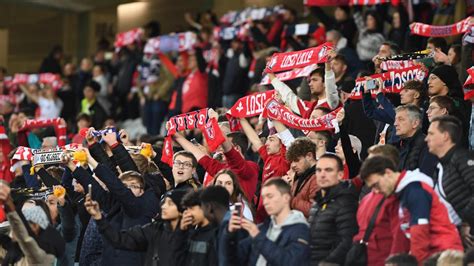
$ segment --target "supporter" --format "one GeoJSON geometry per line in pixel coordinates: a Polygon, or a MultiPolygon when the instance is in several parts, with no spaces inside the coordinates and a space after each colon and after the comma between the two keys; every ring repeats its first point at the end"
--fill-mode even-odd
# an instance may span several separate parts
{"type": "Polygon", "coordinates": [[[434,118],[442,116],[449,115],[454,113],[454,103],[450,97],[448,96],[435,96],[430,99],[430,104],[426,112],[428,119],[430,123],[432,122],[434,118]]]}
{"type": "Polygon", "coordinates": [[[441,116],[433,119],[429,128],[426,140],[430,153],[434,154],[439,160],[438,169],[433,176],[435,182],[434,189],[440,198],[441,202],[446,206],[451,222],[457,226],[462,226],[461,230],[461,235],[466,245],[470,246],[470,239],[474,231],[471,231],[474,225],[474,218],[470,209],[474,201],[472,192],[474,187],[472,172],[472,167],[469,163],[472,159],[473,155],[466,149],[459,145],[461,136],[459,134],[461,128],[460,121],[456,118],[452,116],[441,116]]]}
{"type": "Polygon", "coordinates": [[[100,84],[94,81],[89,81],[84,88],[84,98],[81,102],[80,112],[89,115],[91,118],[91,125],[96,128],[102,128],[106,119],[107,114],[104,108],[99,101],[97,95],[100,91],[100,84]]]}
{"type": "Polygon", "coordinates": [[[97,98],[98,102],[102,105],[107,114],[111,113],[110,112],[111,104],[109,98],[109,86],[108,81],[105,75],[106,74],[104,68],[104,66],[100,65],[95,65],[92,69],[92,74],[93,80],[100,84],[100,89],[97,93],[97,98]]]}
{"type": "Polygon", "coordinates": [[[341,182],[344,174],[342,160],[335,155],[327,154],[318,159],[316,166],[316,176],[317,184],[320,189],[317,193],[315,198],[315,202],[310,211],[310,215],[309,219],[311,234],[311,265],[317,265],[321,262],[335,263],[340,265],[344,264],[345,258],[350,246],[353,237],[357,232],[356,216],[357,208],[357,191],[351,183],[347,182],[341,182]]]}
{"type": "Polygon", "coordinates": [[[174,182],[173,186],[178,189],[192,190],[196,191],[199,187],[199,183],[193,178],[193,173],[195,172],[197,164],[196,159],[191,153],[185,151],[181,151],[173,155],[173,165],[172,170],[174,182]]]}
{"type": "MultiPolygon", "coordinates": [[[[338,54],[335,59],[342,58],[345,60],[345,64],[347,68],[348,74],[349,75],[354,78],[358,72],[361,67],[362,67],[356,52],[352,47],[351,41],[342,36],[340,32],[336,30],[331,30],[326,32],[326,40],[334,45],[335,50],[338,54]]],[[[336,75],[336,85],[340,80],[340,76],[337,72],[332,66],[332,68],[336,75]]]]}
{"type": "Polygon", "coordinates": [[[299,138],[294,141],[288,149],[286,156],[287,159],[290,164],[291,168],[295,173],[295,179],[291,188],[291,193],[292,197],[291,202],[291,207],[302,212],[308,218],[312,202],[319,188],[319,187],[316,181],[316,175],[315,171],[316,161],[315,152],[316,148],[314,143],[309,138],[299,138]]]}
{"type": "Polygon", "coordinates": [[[250,61],[250,52],[247,43],[237,38],[233,40],[232,39],[230,47],[225,54],[227,61],[225,68],[225,72],[223,73],[222,90],[223,95],[222,102],[223,106],[227,108],[231,108],[237,100],[245,94],[248,89],[249,83],[247,74],[250,61]]]}
{"type": "Polygon", "coordinates": [[[237,265],[257,265],[261,264],[282,265],[296,264],[299,265],[309,265],[310,260],[309,235],[309,229],[308,224],[304,216],[300,211],[292,210],[290,206],[291,198],[290,187],[283,180],[273,179],[268,181],[263,185],[262,192],[262,196],[265,208],[270,217],[263,223],[258,226],[251,222],[242,218],[235,212],[233,212],[229,222],[228,230],[230,234],[228,237],[228,247],[229,261],[235,261],[237,265]],[[249,235],[246,239],[237,240],[234,232],[240,229],[247,232],[249,235]]]}
{"type": "Polygon", "coordinates": [[[187,191],[177,189],[166,192],[162,201],[160,219],[146,225],[133,227],[126,230],[119,231],[111,226],[109,222],[102,215],[99,205],[96,201],[92,201],[89,194],[85,203],[87,210],[96,221],[100,232],[114,247],[128,250],[146,252],[144,265],[173,265],[174,259],[170,246],[174,244],[175,237],[174,233],[179,225],[179,222],[183,212],[183,207],[181,207],[181,200],[187,191]]]}
{"type": "Polygon", "coordinates": [[[201,206],[201,202],[200,198],[202,191],[189,191],[184,197],[182,201],[183,208],[185,208],[183,215],[180,221],[179,227],[175,233],[175,240],[172,247],[175,261],[174,265],[217,265],[218,261],[216,242],[215,236],[217,236],[218,228],[207,219],[201,206]]]}
{"type": "Polygon", "coordinates": [[[333,29],[339,31],[342,35],[347,40],[347,44],[349,47],[353,47],[353,43],[355,35],[357,31],[357,28],[353,18],[352,18],[350,14],[351,12],[349,6],[340,6],[335,7],[333,17],[329,16],[319,7],[315,6],[311,6],[311,10],[315,17],[321,20],[325,27],[329,29],[333,29]]]}
{"type": "Polygon", "coordinates": [[[63,103],[57,96],[54,90],[50,85],[46,85],[37,95],[31,92],[23,85],[19,85],[22,91],[30,100],[38,105],[39,109],[39,113],[38,117],[41,119],[50,119],[59,117],[60,114],[63,107],[63,103]]]}
{"type": "Polygon", "coordinates": [[[400,214],[401,227],[410,242],[410,253],[414,255],[418,261],[422,261],[435,253],[449,249],[462,250],[461,240],[454,224],[450,223],[448,214],[446,209],[432,188],[433,184],[432,179],[418,170],[411,171],[407,170],[398,171],[393,163],[390,159],[380,156],[376,156],[365,161],[361,168],[361,177],[366,183],[368,187],[377,189],[381,193],[387,197],[393,194],[398,198],[402,211],[400,214]]]}
{"type": "Polygon", "coordinates": [[[420,169],[420,171],[428,175],[432,175],[436,166],[437,160],[433,155],[428,152],[428,148],[424,139],[425,135],[421,131],[422,116],[419,108],[414,105],[404,105],[396,108],[396,113],[394,126],[396,130],[396,135],[401,139],[397,146],[400,151],[400,159],[399,170],[409,170],[420,169]]]}
{"type": "Polygon", "coordinates": [[[364,66],[366,69],[368,64],[376,55],[378,50],[385,40],[384,36],[380,32],[382,26],[377,13],[374,11],[367,11],[363,17],[360,11],[353,14],[355,23],[357,25],[358,31],[357,53],[361,61],[365,64],[364,66]]]}
{"type": "Polygon", "coordinates": [[[55,45],[52,49],[48,56],[44,58],[39,69],[39,73],[50,73],[61,74],[62,72],[61,61],[63,57],[63,48],[59,45],[55,45]]]}
{"type": "Polygon", "coordinates": [[[72,143],[82,144],[85,139],[85,135],[80,133],[87,129],[92,126],[91,125],[92,121],[90,116],[84,113],[80,113],[77,117],[76,120],[78,131],[78,132],[72,139],[72,143]]]}
{"type": "Polygon", "coordinates": [[[214,178],[213,185],[216,186],[221,186],[225,188],[230,195],[230,199],[229,203],[230,207],[235,206],[236,203],[242,203],[242,211],[243,217],[251,221],[255,220],[253,216],[253,211],[251,203],[246,197],[239,184],[236,175],[230,170],[223,169],[216,174],[214,178]]]}

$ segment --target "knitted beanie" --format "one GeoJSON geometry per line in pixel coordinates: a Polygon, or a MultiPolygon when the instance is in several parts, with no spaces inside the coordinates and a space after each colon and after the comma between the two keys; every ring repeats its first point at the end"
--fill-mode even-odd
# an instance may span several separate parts
{"type": "Polygon", "coordinates": [[[48,227],[49,223],[48,217],[47,216],[43,209],[39,206],[35,206],[21,210],[26,220],[33,223],[37,224],[44,230],[48,227]]]}
{"type": "Polygon", "coordinates": [[[186,190],[178,189],[172,189],[174,190],[167,191],[164,195],[163,200],[167,197],[169,197],[177,207],[178,211],[182,213],[184,210],[183,206],[182,206],[181,202],[184,196],[187,192],[186,190]]]}
{"type": "Polygon", "coordinates": [[[440,65],[432,70],[431,74],[435,75],[441,80],[445,83],[449,90],[449,96],[454,97],[463,97],[462,87],[460,82],[458,78],[458,74],[454,67],[452,66],[444,65],[440,65]]]}

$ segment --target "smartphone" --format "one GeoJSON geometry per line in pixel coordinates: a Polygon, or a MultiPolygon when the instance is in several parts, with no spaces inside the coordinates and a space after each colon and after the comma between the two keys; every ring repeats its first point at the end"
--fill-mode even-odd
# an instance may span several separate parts
{"type": "Polygon", "coordinates": [[[367,89],[369,90],[373,90],[378,88],[378,83],[376,79],[372,79],[368,81],[367,82],[367,89]]]}
{"type": "Polygon", "coordinates": [[[92,199],[92,186],[90,183],[88,186],[88,193],[91,199],[92,199]]]}
{"type": "Polygon", "coordinates": [[[242,203],[238,202],[237,202],[234,204],[234,208],[236,212],[237,212],[240,217],[242,217],[242,203]]]}

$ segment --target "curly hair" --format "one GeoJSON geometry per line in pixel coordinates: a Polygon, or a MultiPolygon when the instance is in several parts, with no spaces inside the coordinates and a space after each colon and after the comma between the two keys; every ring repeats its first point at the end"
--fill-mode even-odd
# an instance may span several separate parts
{"type": "Polygon", "coordinates": [[[286,157],[289,162],[293,162],[298,160],[298,158],[302,157],[308,154],[308,153],[312,153],[313,157],[315,158],[316,145],[308,138],[306,137],[302,137],[296,139],[287,150],[286,157]]]}

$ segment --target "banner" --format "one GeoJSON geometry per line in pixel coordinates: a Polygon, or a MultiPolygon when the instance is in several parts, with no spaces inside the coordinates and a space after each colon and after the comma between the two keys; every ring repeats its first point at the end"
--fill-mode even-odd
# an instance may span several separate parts
{"type": "Polygon", "coordinates": [[[315,24],[303,23],[301,24],[293,24],[287,25],[286,29],[282,32],[282,37],[299,36],[303,36],[311,34],[316,31],[319,27],[319,26],[315,24]]]}
{"type": "Polygon", "coordinates": [[[415,66],[415,61],[411,60],[401,60],[403,61],[387,60],[389,61],[384,61],[381,63],[380,68],[384,71],[400,70],[401,69],[415,66]]]}
{"type": "MultiPolygon", "coordinates": [[[[403,88],[404,83],[410,80],[416,80],[423,81],[428,75],[427,69],[419,65],[407,68],[373,75],[359,78],[356,81],[355,87],[352,92],[350,98],[353,99],[362,99],[363,87],[364,83],[367,78],[376,79],[381,79],[383,83],[383,93],[399,93],[403,88]]],[[[375,92],[372,90],[372,96],[375,96],[375,92]]]]}
{"type": "Polygon", "coordinates": [[[115,39],[114,46],[115,48],[119,48],[132,44],[136,41],[142,40],[141,39],[144,33],[143,29],[139,28],[136,28],[126,32],[122,32],[117,34],[115,39]]]}
{"type": "MultiPolygon", "coordinates": [[[[308,77],[311,73],[311,72],[319,67],[315,64],[311,65],[309,65],[305,67],[301,68],[296,68],[289,71],[279,73],[275,74],[276,78],[281,81],[285,81],[292,80],[297,78],[308,77]]],[[[261,85],[267,85],[271,84],[270,80],[268,76],[269,75],[264,75],[260,84],[261,85]]]]}
{"type": "Polygon", "coordinates": [[[44,165],[58,164],[61,163],[61,156],[62,156],[64,152],[62,148],[56,147],[58,148],[46,149],[32,149],[33,159],[33,166],[44,165]]]}
{"type": "Polygon", "coordinates": [[[279,121],[289,127],[309,131],[322,131],[335,129],[332,121],[336,119],[336,114],[341,108],[341,107],[319,118],[315,119],[305,119],[295,114],[289,109],[285,106],[274,99],[272,99],[267,102],[265,110],[263,113],[264,117],[279,121]]]}
{"type": "Polygon", "coordinates": [[[452,36],[465,33],[469,30],[471,17],[467,17],[467,18],[454,24],[441,26],[436,26],[417,22],[410,24],[410,29],[412,34],[427,37],[441,37],[452,36]]]}
{"type": "Polygon", "coordinates": [[[240,11],[230,11],[224,14],[220,19],[221,24],[226,25],[232,25],[237,26],[246,23],[249,18],[253,21],[260,20],[266,19],[265,18],[274,14],[277,14],[283,10],[281,6],[274,6],[276,7],[262,8],[250,8],[250,7],[240,11]]]}
{"type": "Polygon", "coordinates": [[[185,32],[172,35],[164,35],[152,38],[148,40],[144,48],[144,54],[153,54],[173,52],[182,52],[192,50],[194,46],[197,42],[197,37],[195,33],[191,32],[185,32]]]}
{"type": "Polygon", "coordinates": [[[298,51],[292,52],[281,53],[277,53],[273,54],[267,65],[265,69],[265,73],[274,72],[279,72],[293,69],[294,68],[302,68],[309,65],[313,64],[324,63],[327,59],[328,53],[332,47],[331,43],[328,42],[316,47],[298,51]]]}

